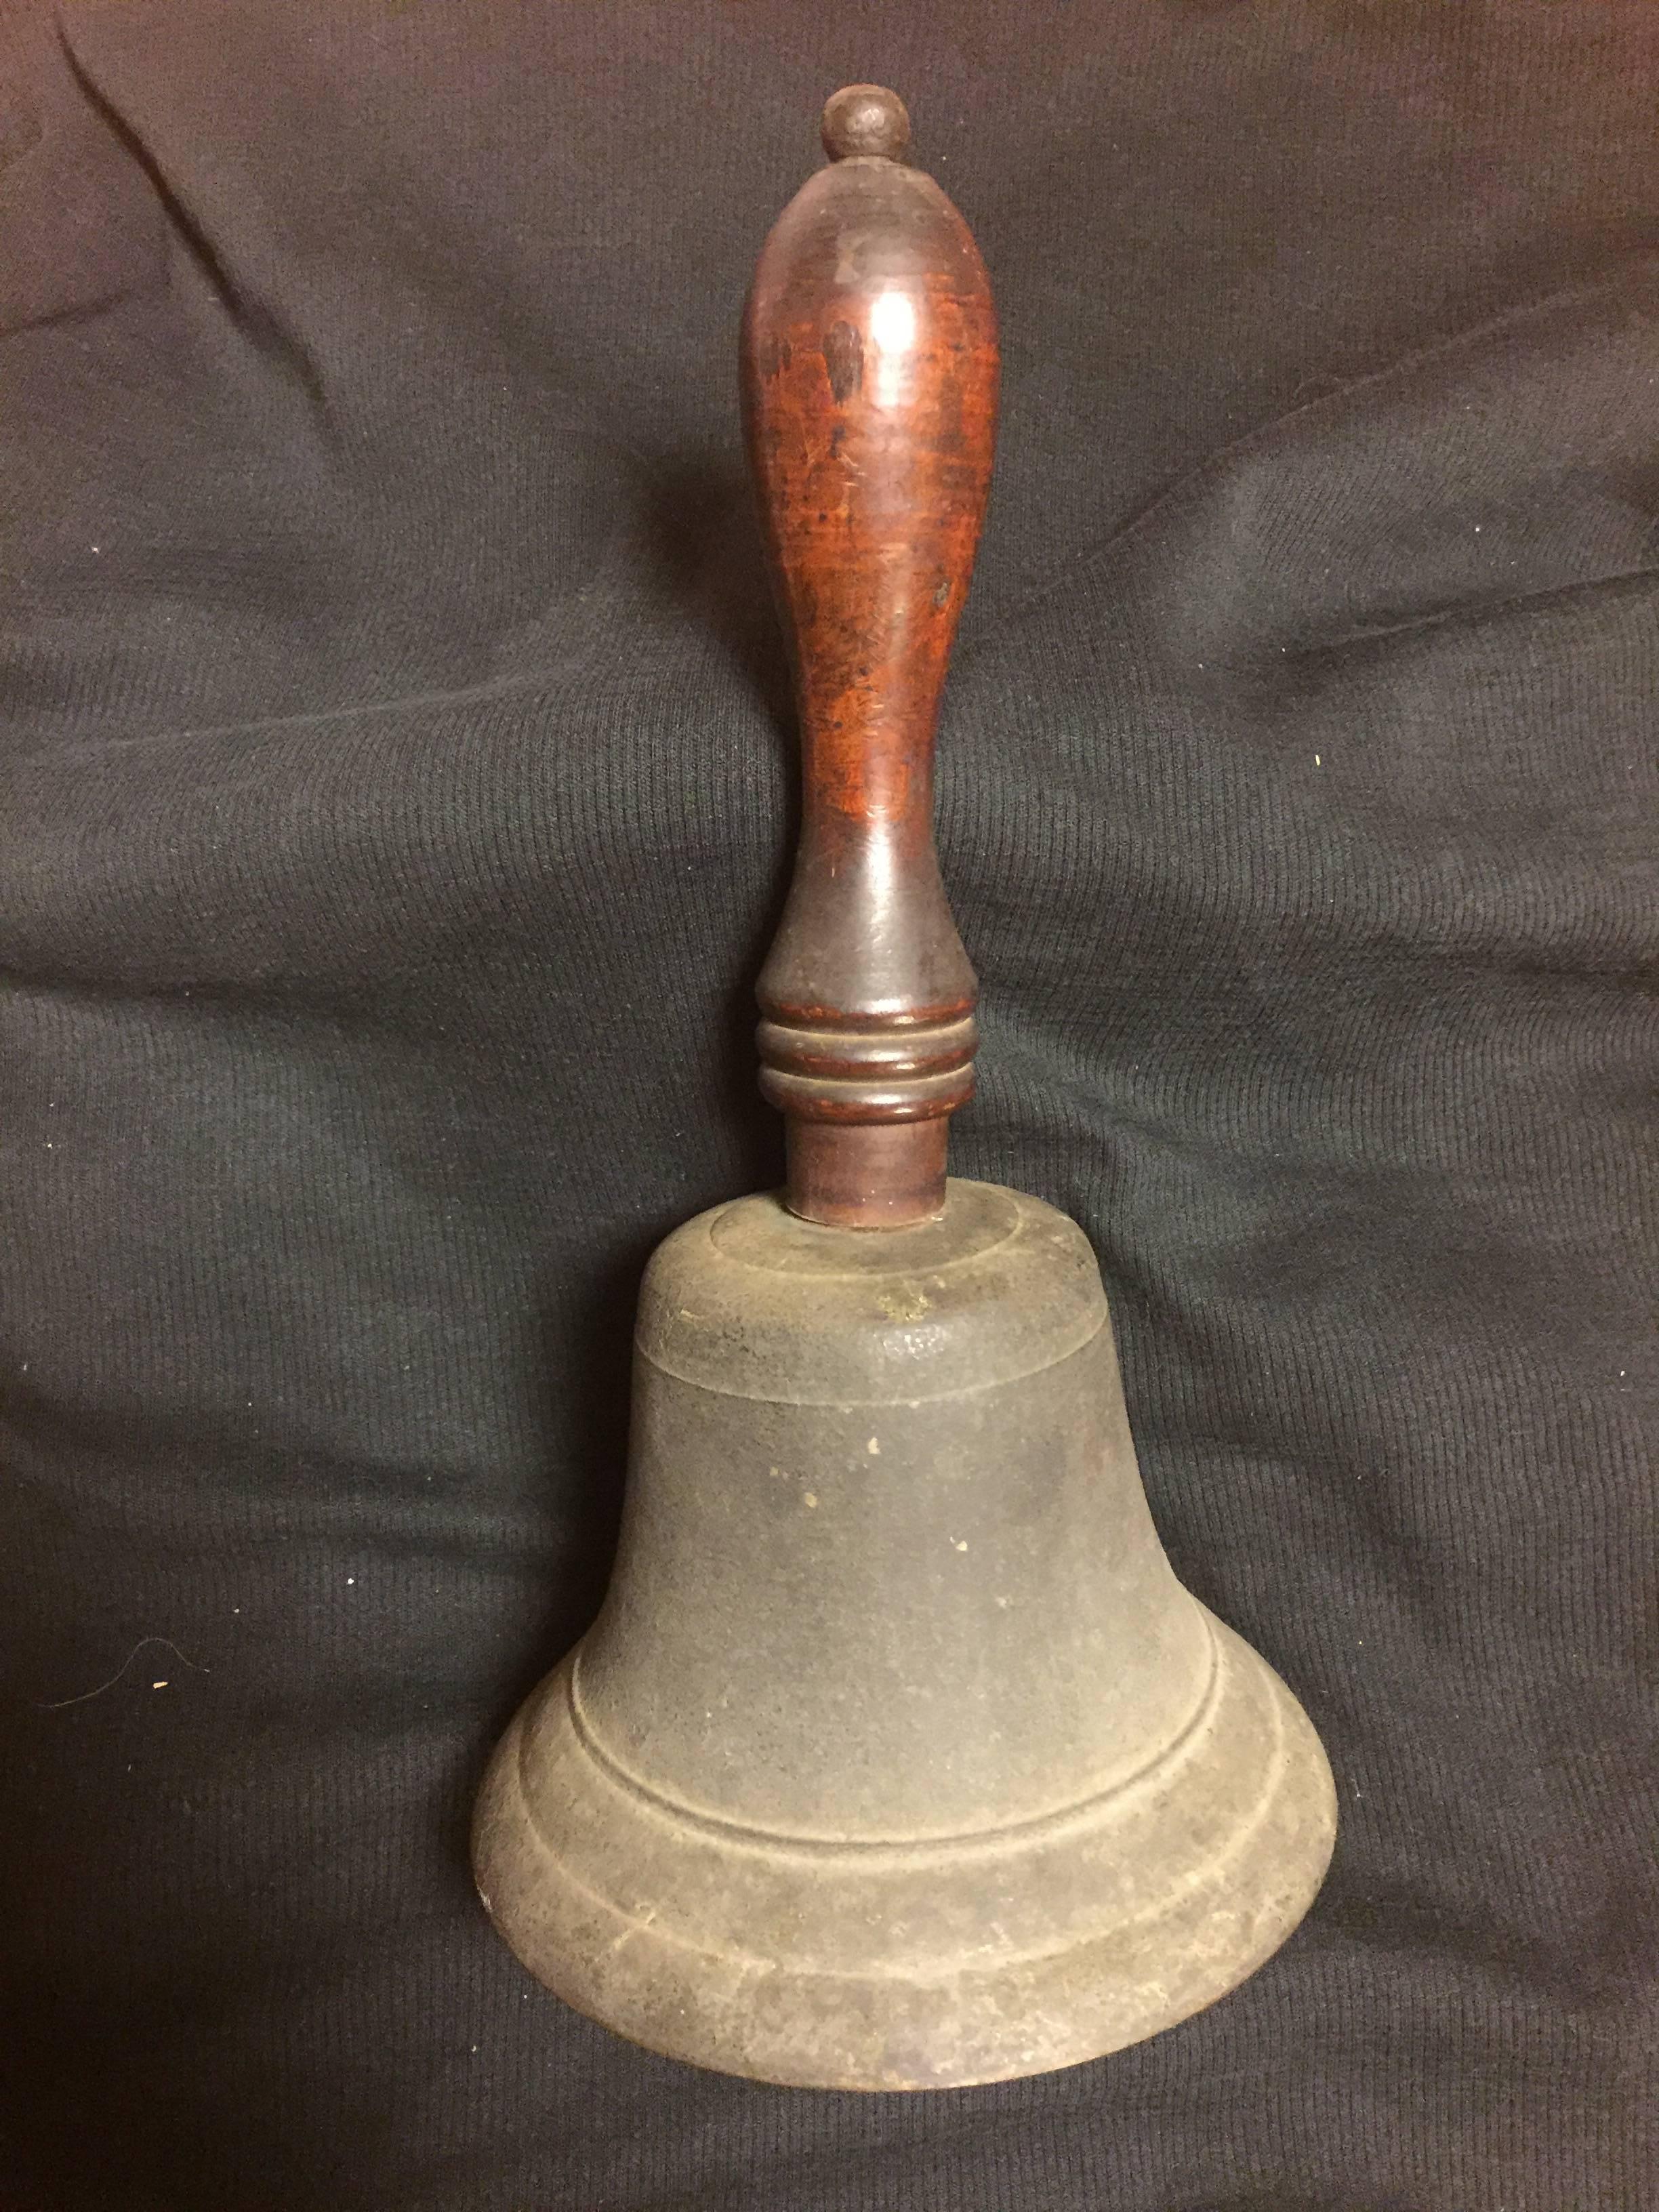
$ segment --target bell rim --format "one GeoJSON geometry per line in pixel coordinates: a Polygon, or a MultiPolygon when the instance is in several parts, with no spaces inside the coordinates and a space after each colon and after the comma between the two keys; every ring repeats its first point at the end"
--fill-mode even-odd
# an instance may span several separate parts
{"type": "MultiPolygon", "coordinates": [[[[1234,1700],[1265,1695],[1280,1727],[1282,1754],[1230,1851],[1215,1854],[1209,1887],[1188,1881],[1133,1915],[1042,1949],[975,1962],[965,1953],[941,1958],[927,1971],[831,1972],[791,1960],[785,1943],[769,1959],[690,1941],[672,1919],[645,1919],[602,1896],[565,1863],[524,1795],[520,1755],[526,1729],[570,1658],[520,1706],[491,1760],[474,1819],[473,1863],[479,1893],[499,1933],[528,1971],[576,2011],[656,2054],[740,2077],[781,2086],[887,2092],[980,2085],[1086,2063],[1167,2031],[1228,1996],[1277,1952],[1304,1918],[1322,1883],[1336,1838],[1336,1791],[1322,1745],[1296,1698],[1261,1657],[1208,1613],[1234,1700]]],[[[933,1857],[940,1882],[980,1878],[945,1838],[908,1850],[912,1869],[933,1857]]],[[[1168,1795],[1164,1812],[1171,1837],[1189,1820],[1205,1778],[1201,1767],[1168,1795]]],[[[872,1915],[883,1910],[881,1852],[863,1860],[872,1915]]],[[[842,1856],[837,1875],[855,1896],[863,1846],[842,1856]]],[[[629,1815],[620,1796],[605,1808],[625,1855],[629,1815]]],[[[615,1794],[583,1748],[570,1772],[615,1794]]],[[[662,1811],[640,1803],[633,1814],[653,1825],[659,1848],[662,1811]]],[[[823,1880],[808,1853],[799,1856],[803,1884],[823,1880]]]]}

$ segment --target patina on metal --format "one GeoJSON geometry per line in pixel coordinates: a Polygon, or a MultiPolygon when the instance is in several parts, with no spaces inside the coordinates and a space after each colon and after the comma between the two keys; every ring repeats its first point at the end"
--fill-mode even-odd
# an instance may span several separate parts
{"type": "Polygon", "coordinates": [[[655,2051],[747,2077],[817,2087],[905,2090],[988,2081],[1089,2059],[1166,2028],[1234,1988],[1297,1926],[1319,1887],[1334,1838],[1334,1790],[1318,1739],[1285,1684],[1175,1579],[1140,1488],[1099,1268],[1076,1224],[1033,1196],[945,1177],[945,1117],[971,1094],[975,986],[940,885],[931,824],[933,721],[989,483],[996,346],[986,273],[963,222],[933,182],[900,163],[908,123],[892,93],[854,86],[825,110],[830,165],[801,191],[767,241],[744,324],[749,445],[796,665],[804,748],[803,842],[784,927],[761,980],[763,1086],[789,1121],[788,1191],[736,1200],[684,1225],[653,1256],[641,1295],[628,1502],[612,1584],[596,1626],[520,1711],[494,1758],[476,1814],[474,1863],[486,1907],[520,1960],[571,2004],[655,2051]]]}

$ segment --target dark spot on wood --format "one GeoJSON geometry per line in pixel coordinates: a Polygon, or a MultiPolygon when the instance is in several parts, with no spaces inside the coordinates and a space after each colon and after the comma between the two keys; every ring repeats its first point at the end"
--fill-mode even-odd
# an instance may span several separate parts
{"type": "Polygon", "coordinates": [[[860,331],[846,320],[836,320],[825,334],[822,349],[832,394],[837,404],[843,404],[861,387],[863,367],[863,344],[860,331]]]}

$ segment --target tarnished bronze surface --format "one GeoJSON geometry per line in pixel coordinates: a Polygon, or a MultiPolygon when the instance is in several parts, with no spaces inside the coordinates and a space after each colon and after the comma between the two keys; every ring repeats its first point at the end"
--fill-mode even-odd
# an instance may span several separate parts
{"type": "Polygon", "coordinates": [[[568,2002],[656,2050],[772,2081],[873,2088],[940,2087],[1070,2064],[1156,2032],[1226,1992],[1273,1949],[1305,1911],[1331,1850],[1334,1793],[1314,1731],[1279,1678],[1180,1587],[1159,1546],[1140,1487],[1097,1267],[1080,1230],[1035,1198],[953,1181],[943,1218],[873,1237],[803,1222],[772,1197],[742,1198],[685,1224],[655,1255],[641,1297],[629,1486],[617,1566],[602,1616],[574,1656],[530,1701],[498,1751],[477,1813],[479,1887],[518,1955],[568,2002]]]}

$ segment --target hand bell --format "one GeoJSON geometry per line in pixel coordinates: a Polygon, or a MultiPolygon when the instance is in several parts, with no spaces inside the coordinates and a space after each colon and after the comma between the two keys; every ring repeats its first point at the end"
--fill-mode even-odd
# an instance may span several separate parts
{"type": "Polygon", "coordinates": [[[639,1306],[629,1472],[615,1573],[598,1621],[519,1711],[493,1759],[475,1819],[475,1872],[488,1911],[520,1960],[569,2004],[657,2052],[769,2082],[892,2091],[984,2082],[1078,2063],[1157,2033],[1226,1994],[1273,1953],[1309,1909],[1335,1832],[1333,1779],[1310,1721],[1273,1669],[1179,1584],[1158,1542],[1139,1480],[1100,1273],[1083,1231],[1034,1195],[946,1176],[947,1117],[972,1094],[976,984],[943,893],[932,832],[933,726],[989,485],[998,359],[989,284],[972,236],[936,183],[902,160],[909,125],[895,94],[857,85],[830,100],[823,132],[830,160],[785,210],[762,252],[744,324],[742,369],[749,452],[795,671],[803,751],[803,828],[793,889],[760,984],[762,1086],[787,1121],[788,1188],[724,1203],[670,1235],[649,1263],[639,1306]]]}

